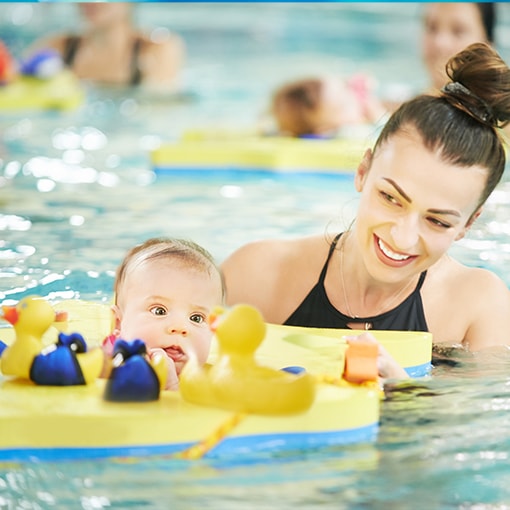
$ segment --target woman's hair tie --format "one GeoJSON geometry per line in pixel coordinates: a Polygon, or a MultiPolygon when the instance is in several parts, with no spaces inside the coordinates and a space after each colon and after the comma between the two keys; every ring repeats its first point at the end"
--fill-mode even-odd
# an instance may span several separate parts
{"type": "Polygon", "coordinates": [[[477,95],[471,92],[469,89],[459,82],[450,82],[441,89],[442,95],[454,106],[462,110],[478,121],[492,127],[500,127],[492,109],[488,103],[477,95]]]}

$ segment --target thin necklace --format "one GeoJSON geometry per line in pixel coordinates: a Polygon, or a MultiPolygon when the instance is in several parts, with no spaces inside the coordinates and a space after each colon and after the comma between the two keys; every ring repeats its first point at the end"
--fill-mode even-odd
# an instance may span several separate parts
{"type": "MultiPolygon", "coordinates": [[[[347,234],[344,234],[345,236],[341,243],[340,250],[340,273],[342,285],[343,293],[344,300],[349,317],[356,320],[360,318],[360,316],[352,313],[347,296],[346,287],[344,277],[344,250],[345,242],[347,238],[347,234]]],[[[386,309],[390,310],[397,301],[410,286],[413,281],[411,280],[395,295],[393,297],[389,302],[384,304],[374,316],[376,316],[380,314],[382,310],[386,309]]],[[[366,321],[363,329],[368,330],[372,329],[372,323],[366,321]]]]}

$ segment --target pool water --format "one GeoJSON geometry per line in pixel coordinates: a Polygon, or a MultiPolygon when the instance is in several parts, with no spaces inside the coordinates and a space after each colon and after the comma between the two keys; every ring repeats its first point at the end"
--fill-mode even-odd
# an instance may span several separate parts
{"type": "MultiPolygon", "coordinates": [[[[78,111],[1,114],[0,219],[0,300],[6,304],[34,292],[56,301],[75,297],[100,302],[111,300],[114,269],[128,248],[150,236],[169,235],[192,238],[207,247],[219,261],[243,243],[258,238],[306,235],[341,230],[350,223],[357,201],[351,176],[308,176],[209,172],[156,176],[150,165],[149,151],[165,140],[173,140],[188,128],[250,129],[261,119],[271,87],[289,77],[323,71],[346,73],[371,70],[387,93],[406,86],[418,89],[425,83],[418,50],[419,4],[137,4],[136,13],[141,23],[149,26],[161,23],[181,33],[189,46],[184,93],[178,97],[156,98],[127,89],[86,86],[86,102],[78,111]]],[[[126,509],[264,508],[399,509],[501,509],[510,507],[510,406],[509,355],[505,349],[487,353],[483,361],[460,351],[436,359],[431,378],[386,387],[377,442],[242,463],[210,461],[183,462],[162,457],[111,461],[13,464],[0,466],[0,509],[126,509]]],[[[464,263],[491,268],[510,285],[509,258],[510,181],[506,175],[468,236],[454,246],[451,253],[464,263]]],[[[19,56],[30,41],[49,30],[61,30],[76,15],[73,4],[18,4],[3,4],[0,14],[2,36],[19,56]]],[[[503,57],[510,57],[510,12],[502,9],[502,25],[498,36],[503,57]]]]}

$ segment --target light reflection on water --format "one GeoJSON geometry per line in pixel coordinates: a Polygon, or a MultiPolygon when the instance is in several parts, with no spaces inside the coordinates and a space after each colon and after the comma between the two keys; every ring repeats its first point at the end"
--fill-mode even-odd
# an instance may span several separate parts
{"type": "MultiPolygon", "coordinates": [[[[72,112],[0,117],[2,139],[0,189],[0,299],[17,299],[28,293],[38,293],[56,300],[77,297],[97,301],[110,300],[114,269],[127,248],[149,236],[165,234],[192,238],[207,247],[219,261],[238,246],[255,238],[304,235],[344,229],[349,223],[356,201],[352,179],[230,176],[218,175],[155,178],[148,161],[148,149],[190,127],[222,124],[253,125],[268,88],[286,71],[297,72],[313,61],[313,68],[356,70],[352,59],[335,59],[337,32],[345,40],[371,33],[371,39],[352,47],[355,55],[389,74],[413,68],[417,57],[412,45],[403,62],[396,59],[384,63],[383,54],[405,46],[401,42],[414,34],[413,16],[405,5],[393,7],[388,18],[379,18],[391,5],[372,5],[373,13],[365,15],[355,6],[348,17],[321,13],[307,5],[296,10],[299,32],[286,16],[286,7],[258,6],[264,15],[257,19],[231,5],[228,12],[249,31],[261,51],[251,48],[239,30],[225,30],[240,46],[222,40],[222,24],[232,18],[205,17],[213,25],[208,37],[188,26],[192,49],[190,75],[201,78],[189,94],[166,100],[146,97],[123,90],[88,89],[85,107],[72,112]],[[212,34],[217,42],[216,51],[228,58],[250,55],[254,60],[239,59],[228,69],[211,56],[192,52],[212,34]],[[377,40],[377,29],[394,18],[400,30],[392,30],[388,44],[377,40]],[[313,26],[326,40],[309,47],[303,34],[313,26]],[[278,46],[280,53],[269,59],[263,48],[278,46]],[[291,31],[297,32],[289,39],[278,30],[291,31]],[[376,30],[367,30],[367,23],[375,23],[376,30]]],[[[163,458],[117,461],[45,463],[0,466],[0,509],[76,509],[126,508],[147,509],[243,508],[420,509],[503,509],[510,502],[509,437],[510,381],[508,375],[509,352],[502,350],[487,354],[483,364],[476,357],[456,350],[436,355],[432,378],[388,387],[383,403],[379,438],[374,444],[353,445],[326,451],[242,463],[202,461],[190,463],[163,458]]],[[[509,253],[510,182],[507,175],[467,237],[454,246],[451,253],[465,263],[494,269],[510,286],[509,253]]],[[[177,7],[176,26],[186,27],[184,4],[177,7]]],[[[18,26],[5,33],[14,40],[18,26]]]]}

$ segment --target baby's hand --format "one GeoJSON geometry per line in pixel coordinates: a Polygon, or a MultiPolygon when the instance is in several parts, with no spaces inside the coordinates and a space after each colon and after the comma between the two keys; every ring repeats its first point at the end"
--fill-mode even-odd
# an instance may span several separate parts
{"type": "Polygon", "coordinates": [[[179,380],[175,364],[173,359],[169,357],[163,349],[159,348],[153,348],[149,350],[149,355],[152,360],[156,356],[162,356],[165,358],[167,367],[167,379],[166,384],[164,390],[170,390],[177,391],[179,388],[179,380]]]}
{"type": "Polygon", "coordinates": [[[405,379],[409,378],[407,373],[394,359],[388,352],[376,339],[371,333],[363,333],[357,336],[346,336],[345,338],[348,343],[354,343],[360,341],[376,343],[378,347],[378,352],[377,365],[379,377],[386,379],[405,379]]]}

